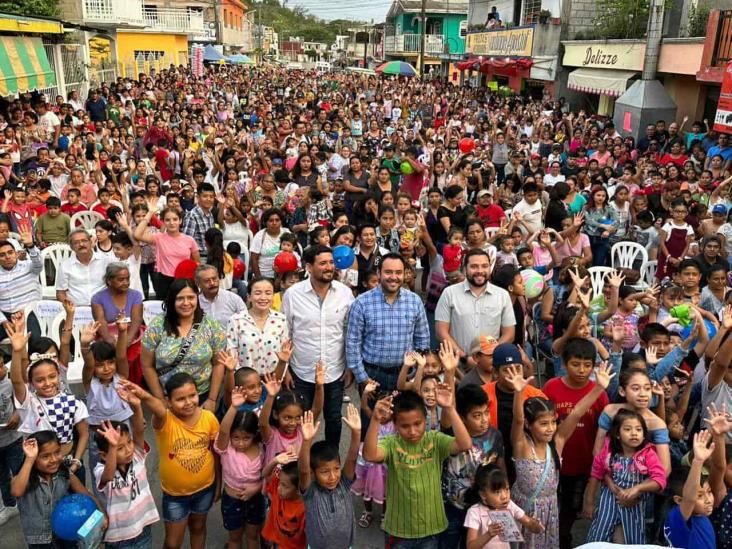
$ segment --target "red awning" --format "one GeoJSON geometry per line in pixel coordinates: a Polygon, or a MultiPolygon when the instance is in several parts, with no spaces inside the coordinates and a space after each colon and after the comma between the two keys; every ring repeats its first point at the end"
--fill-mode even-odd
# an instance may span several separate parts
{"type": "Polygon", "coordinates": [[[475,70],[479,69],[480,61],[478,57],[472,57],[467,60],[457,63],[457,68],[462,71],[467,70],[471,70],[471,69],[475,70]]]}
{"type": "Polygon", "coordinates": [[[524,57],[520,58],[503,58],[491,57],[482,62],[479,71],[486,74],[492,73],[504,76],[515,76],[521,71],[525,71],[531,68],[533,64],[533,59],[524,57]]]}

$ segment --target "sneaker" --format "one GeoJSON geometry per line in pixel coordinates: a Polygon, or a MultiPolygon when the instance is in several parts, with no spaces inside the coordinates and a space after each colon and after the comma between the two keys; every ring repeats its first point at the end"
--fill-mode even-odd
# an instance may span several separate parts
{"type": "Polygon", "coordinates": [[[13,506],[11,507],[4,507],[0,512],[0,526],[6,523],[16,516],[20,515],[17,506],[13,506]]]}

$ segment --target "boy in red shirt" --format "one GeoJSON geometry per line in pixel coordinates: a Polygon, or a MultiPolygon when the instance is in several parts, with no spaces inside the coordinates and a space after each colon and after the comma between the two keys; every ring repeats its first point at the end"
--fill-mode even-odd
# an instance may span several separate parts
{"type": "Polygon", "coordinates": [[[498,205],[493,203],[493,198],[492,191],[484,189],[477,193],[477,203],[476,210],[484,228],[495,227],[500,227],[501,220],[506,218],[504,210],[498,205]]]}
{"type": "MultiPolygon", "coordinates": [[[[571,529],[582,506],[584,492],[588,482],[593,460],[593,447],[598,427],[599,418],[604,408],[609,402],[607,394],[603,392],[581,419],[574,432],[565,444],[560,474],[560,502],[559,527],[560,549],[568,549],[572,548],[571,529]]],[[[554,402],[559,422],[563,421],[572,411],[579,401],[591,391],[596,384],[589,379],[594,369],[597,352],[595,346],[590,340],[579,338],[572,338],[567,343],[562,354],[562,359],[567,373],[563,377],[550,379],[544,386],[543,390],[547,397],[554,402]]]]}
{"type": "Polygon", "coordinates": [[[79,189],[73,188],[68,189],[67,197],[68,201],[61,206],[61,212],[66,214],[71,217],[76,213],[83,211],[87,211],[88,208],[80,202],[81,197],[81,193],[79,189]]]}

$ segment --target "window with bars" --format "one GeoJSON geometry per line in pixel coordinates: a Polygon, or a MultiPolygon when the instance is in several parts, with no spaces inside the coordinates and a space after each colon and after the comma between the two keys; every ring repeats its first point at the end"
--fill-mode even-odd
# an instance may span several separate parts
{"type": "Polygon", "coordinates": [[[538,23],[538,17],[541,10],[541,0],[524,0],[523,3],[522,20],[521,24],[525,25],[538,23]]]}

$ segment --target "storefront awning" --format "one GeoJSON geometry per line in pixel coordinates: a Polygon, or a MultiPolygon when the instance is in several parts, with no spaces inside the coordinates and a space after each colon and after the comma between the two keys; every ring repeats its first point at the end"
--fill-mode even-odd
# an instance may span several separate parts
{"type": "Polygon", "coordinates": [[[568,87],[571,89],[588,93],[618,97],[622,95],[627,89],[629,80],[639,73],[638,72],[590,68],[578,68],[570,73],[568,79],[568,87]]]}
{"type": "Polygon", "coordinates": [[[51,67],[42,43],[41,38],[25,36],[0,36],[0,96],[53,86],[56,82],[55,74],[51,67]]]}

